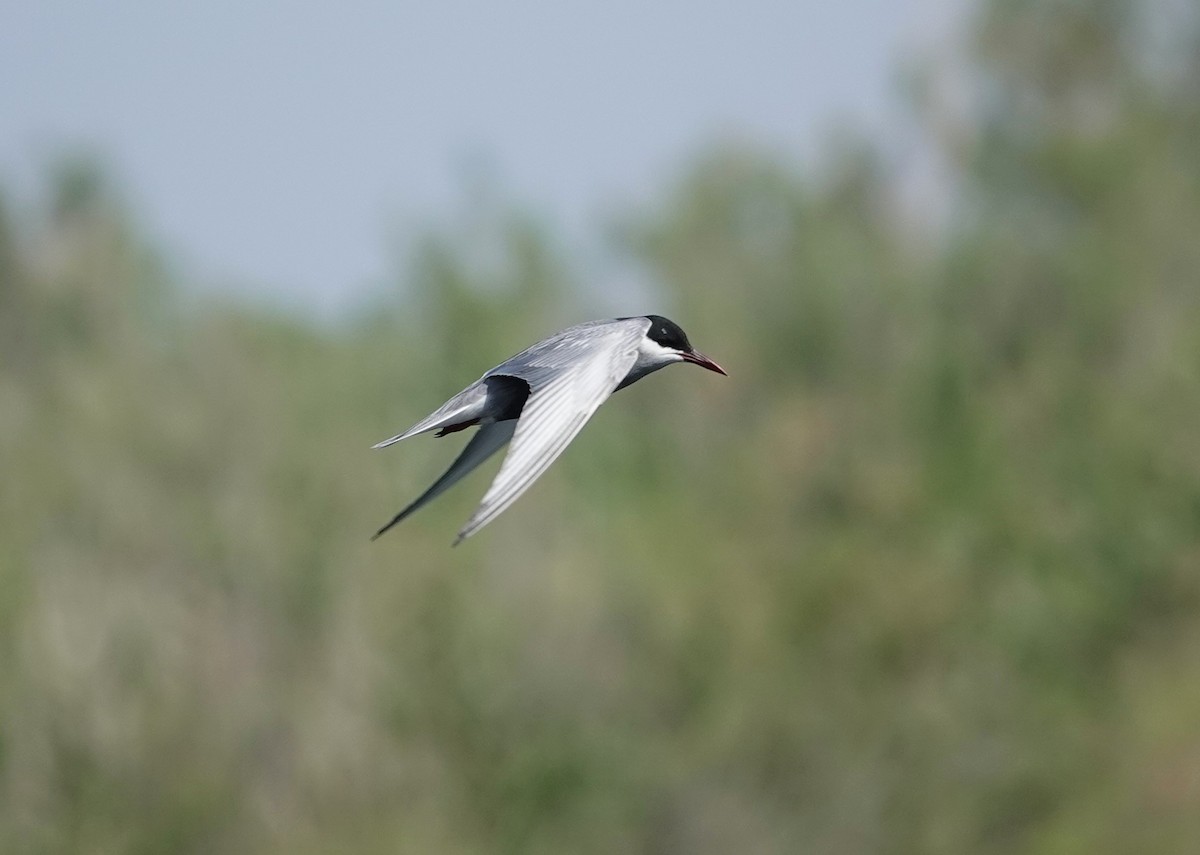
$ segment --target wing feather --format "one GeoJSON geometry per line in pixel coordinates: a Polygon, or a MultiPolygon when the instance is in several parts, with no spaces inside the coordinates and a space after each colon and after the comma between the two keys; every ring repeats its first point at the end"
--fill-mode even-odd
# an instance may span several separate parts
{"type": "Polygon", "coordinates": [[[482,378],[450,399],[430,415],[418,422],[407,430],[374,445],[371,449],[382,449],[419,434],[478,418],[485,415],[489,389],[482,378]]]}
{"type": "Polygon", "coordinates": [[[372,540],[376,539],[424,505],[439,495],[485,461],[512,438],[517,423],[513,420],[485,424],[480,428],[446,472],[420,496],[406,507],[373,535],[372,540]]]}

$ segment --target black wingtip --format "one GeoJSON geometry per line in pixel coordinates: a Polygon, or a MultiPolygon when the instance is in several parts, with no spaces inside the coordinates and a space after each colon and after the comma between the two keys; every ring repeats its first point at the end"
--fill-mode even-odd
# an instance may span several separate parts
{"type": "Polygon", "coordinates": [[[403,515],[399,515],[382,527],[377,532],[371,536],[370,540],[373,542],[379,538],[402,519],[403,515]]]}

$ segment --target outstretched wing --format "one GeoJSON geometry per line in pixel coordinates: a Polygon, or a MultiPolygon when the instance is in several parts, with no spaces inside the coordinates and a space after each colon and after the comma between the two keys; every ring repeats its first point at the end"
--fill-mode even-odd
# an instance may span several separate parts
{"type": "Polygon", "coordinates": [[[459,533],[455,545],[475,533],[510,506],[558,457],[600,405],[609,397],[636,361],[638,347],[645,330],[644,319],[632,319],[627,323],[582,326],[565,331],[490,371],[489,375],[518,377],[529,385],[530,393],[519,418],[510,449],[498,473],[475,513],[459,533]]]}
{"type": "Polygon", "coordinates": [[[372,540],[376,539],[424,505],[439,495],[485,461],[511,439],[517,423],[515,419],[483,425],[444,474],[419,497],[405,508],[372,536],[372,540]]]}

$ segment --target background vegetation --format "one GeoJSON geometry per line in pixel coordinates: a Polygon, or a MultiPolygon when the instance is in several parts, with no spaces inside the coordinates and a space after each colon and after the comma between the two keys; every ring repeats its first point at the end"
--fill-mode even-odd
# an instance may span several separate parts
{"type": "Polygon", "coordinates": [[[674,369],[618,395],[530,495],[482,535],[453,551],[447,545],[487,483],[479,476],[376,544],[366,537],[450,460],[457,439],[421,440],[383,456],[366,450],[524,343],[592,313],[576,267],[531,218],[500,212],[487,225],[496,252],[483,253],[472,229],[432,228],[393,291],[348,323],[330,326],[183,291],[101,175],[85,165],[64,166],[32,209],[0,204],[0,844],[4,852],[561,852],[1100,853],[1195,852],[1200,830],[1200,27],[1186,3],[995,2],[984,5],[959,59],[918,78],[913,110],[956,199],[944,229],[904,216],[895,177],[876,142],[859,139],[810,173],[743,149],[717,149],[618,231],[620,244],[661,289],[644,308],[675,316],[733,377],[674,369]]]}

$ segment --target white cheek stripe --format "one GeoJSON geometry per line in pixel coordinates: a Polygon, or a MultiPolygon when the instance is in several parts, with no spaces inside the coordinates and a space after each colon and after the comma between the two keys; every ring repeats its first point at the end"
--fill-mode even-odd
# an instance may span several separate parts
{"type": "Polygon", "coordinates": [[[639,347],[641,354],[651,361],[656,362],[660,362],[678,360],[683,358],[679,351],[669,348],[663,346],[653,340],[648,338],[644,338],[639,347]]]}

